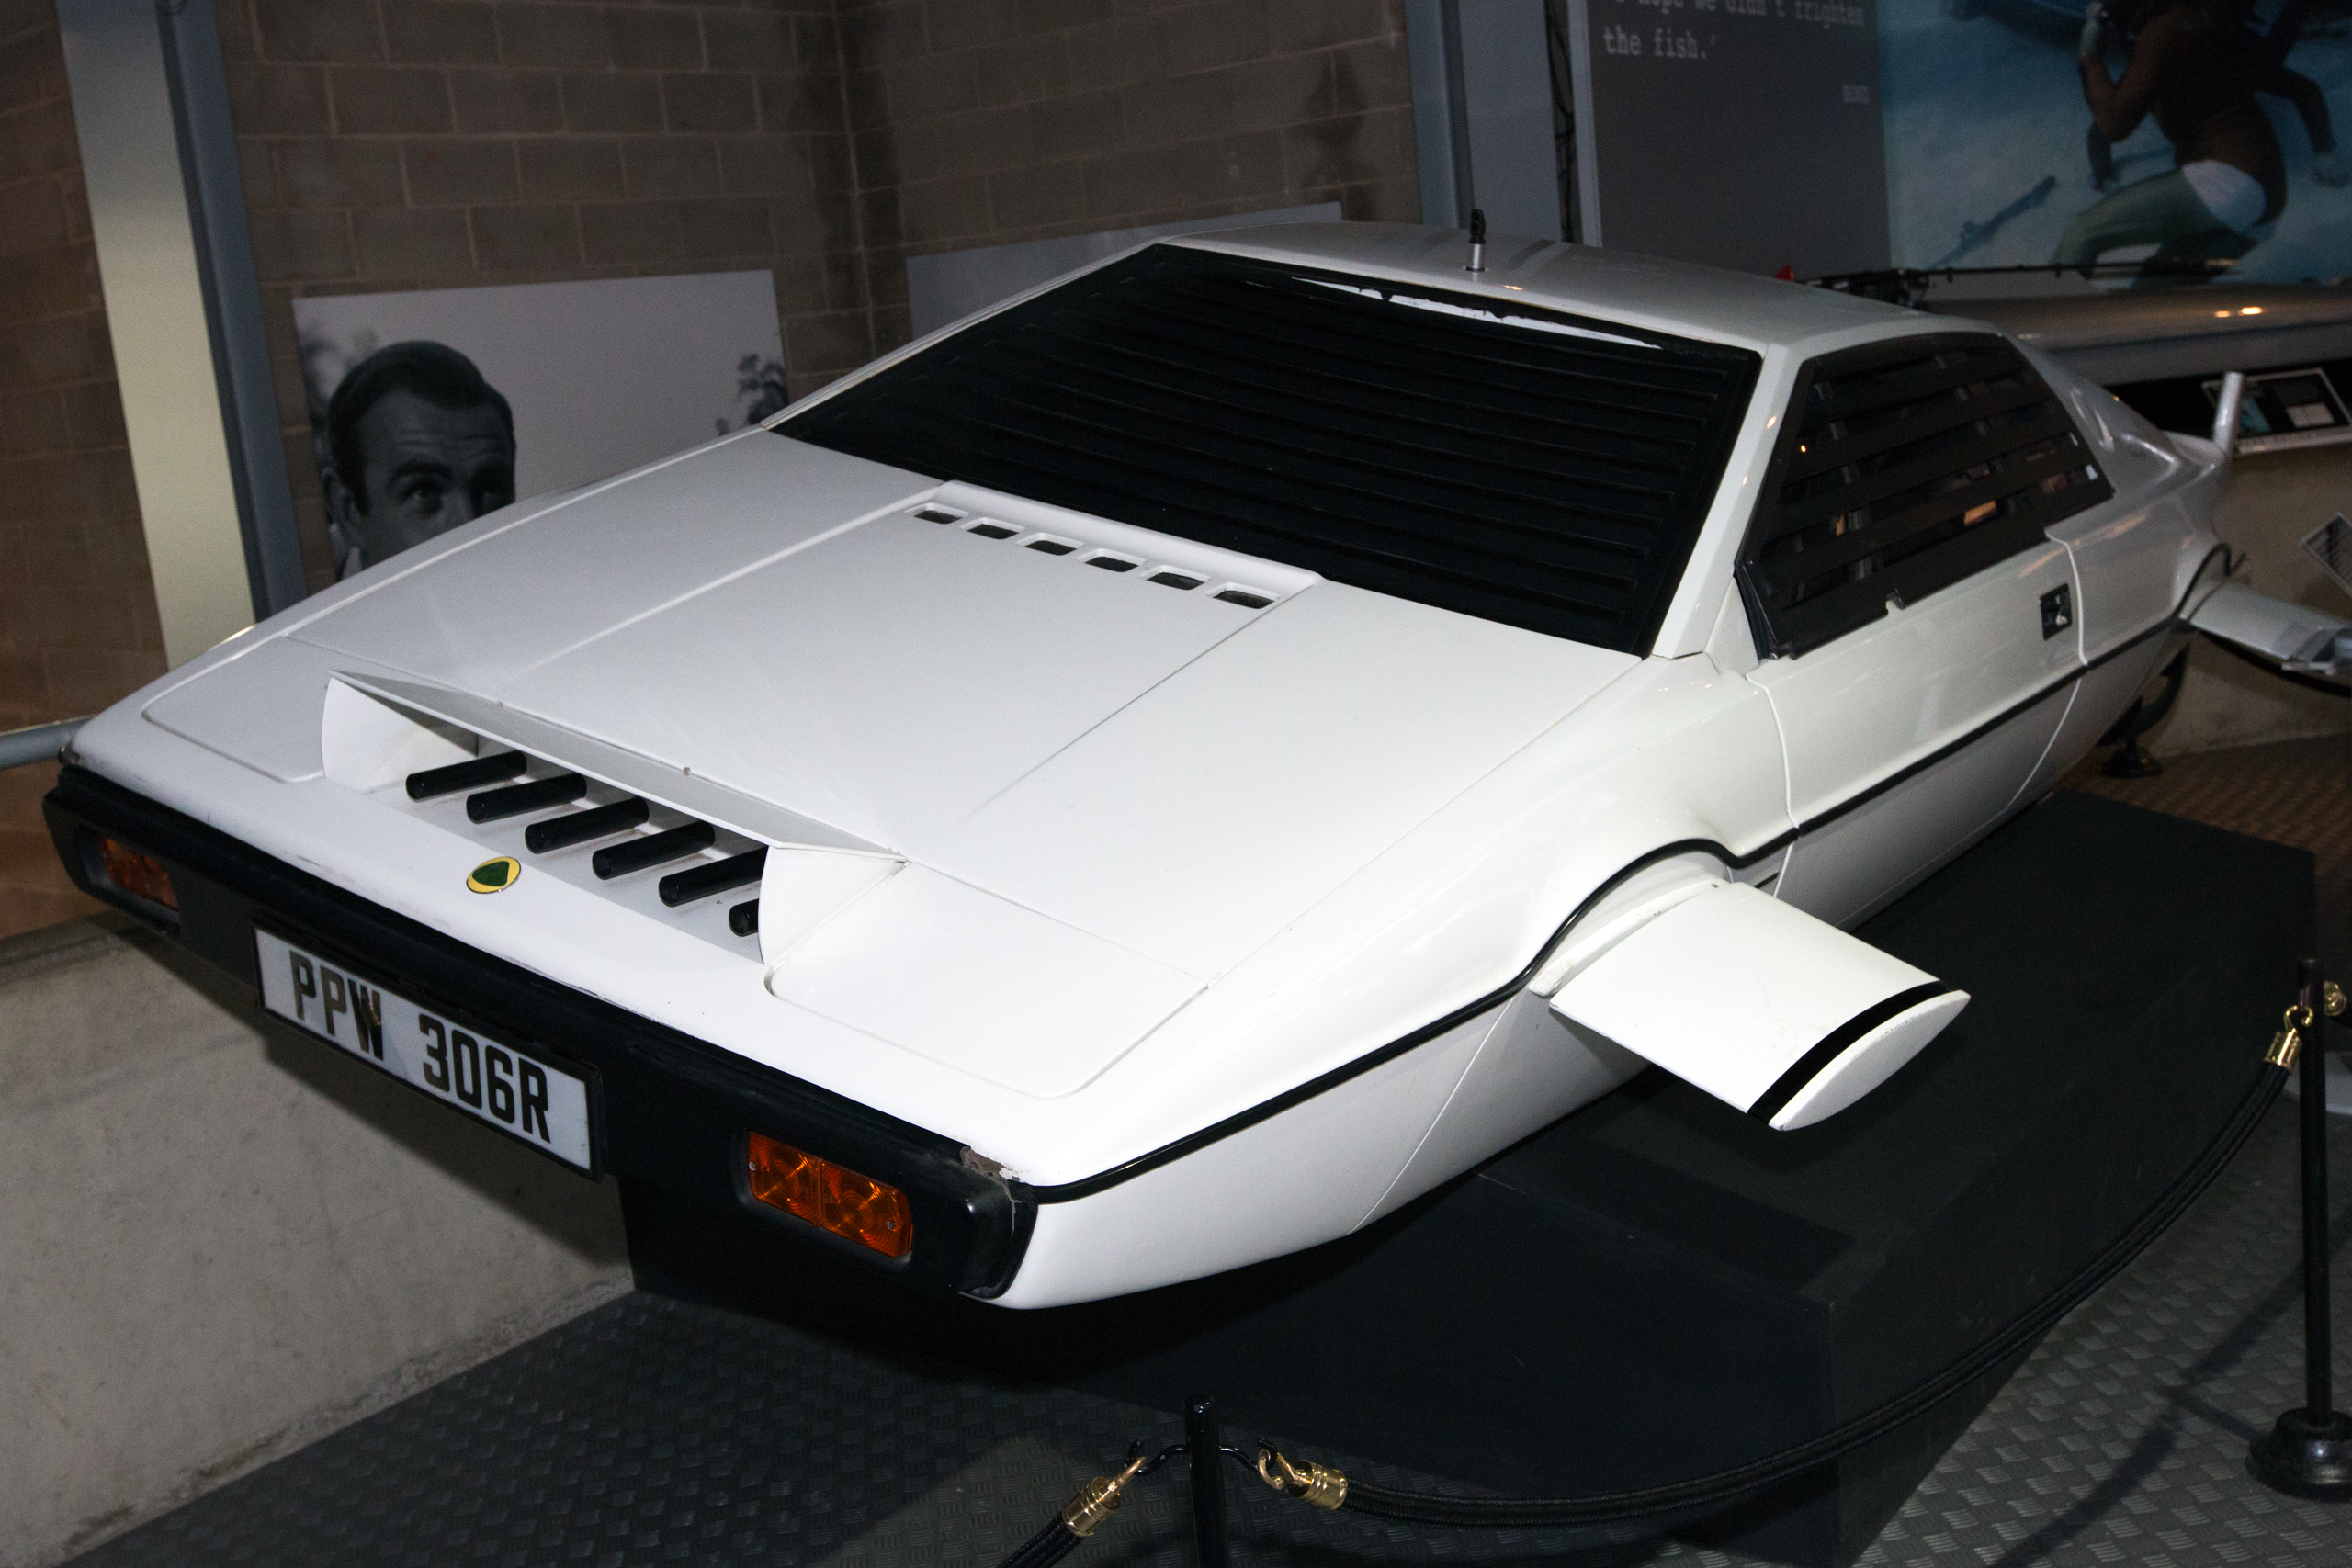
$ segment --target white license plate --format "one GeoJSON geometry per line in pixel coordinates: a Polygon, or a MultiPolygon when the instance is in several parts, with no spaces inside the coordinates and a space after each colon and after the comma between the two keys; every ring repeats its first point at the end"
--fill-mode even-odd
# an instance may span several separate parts
{"type": "Polygon", "coordinates": [[[424,1091],[583,1170],[593,1172],[587,1089],[582,1078],[466,1027],[268,932],[255,930],[263,1001],[267,1010],[424,1091]]]}

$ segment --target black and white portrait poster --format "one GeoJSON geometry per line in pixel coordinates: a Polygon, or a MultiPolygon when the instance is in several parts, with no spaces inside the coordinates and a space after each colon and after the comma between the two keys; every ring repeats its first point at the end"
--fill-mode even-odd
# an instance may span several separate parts
{"type": "Polygon", "coordinates": [[[768,417],[786,402],[774,282],[765,270],[728,273],[302,299],[293,305],[336,576],[346,576],[519,498],[592,482],[768,417]]]}

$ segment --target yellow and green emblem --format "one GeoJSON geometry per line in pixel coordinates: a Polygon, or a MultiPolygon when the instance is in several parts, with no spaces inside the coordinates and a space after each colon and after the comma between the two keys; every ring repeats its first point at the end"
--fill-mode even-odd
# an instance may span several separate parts
{"type": "Polygon", "coordinates": [[[480,895],[498,892],[513,885],[519,877],[522,868],[518,861],[512,857],[502,856],[486,861],[473,869],[467,878],[467,886],[470,891],[480,895]]]}

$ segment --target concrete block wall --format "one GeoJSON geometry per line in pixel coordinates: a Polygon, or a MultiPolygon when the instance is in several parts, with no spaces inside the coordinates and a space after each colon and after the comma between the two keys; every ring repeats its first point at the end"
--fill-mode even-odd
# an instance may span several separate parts
{"type": "MultiPolygon", "coordinates": [[[[749,268],[774,273],[789,388],[802,395],[905,340],[907,254],[1338,198],[1350,217],[1412,220],[1419,210],[1400,0],[215,0],[285,443],[312,587],[333,577],[291,303],[298,296],[749,268]]],[[[0,728],[95,711],[164,669],[51,0],[0,0],[0,728]]],[[[54,866],[36,809],[50,770],[0,773],[0,936],[88,912],[54,866]]]]}
{"type": "MultiPolygon", "coordinates": [[[[106,705],[164,671],[164,657],[105,316],[56,16],[50,0],[0,0],[0,730],[72,716],[106,705]]],[[[0,935],[49,924],[96,909],[63,877],[39,819],[38,802],[54,779],[51,767],[0,772],[0,935]]]]}
{"type": "Polygon", "coordinates": [[[268,1022],[232,985],[109,915],[0,942],[0,1568],[43,1568],[628,1290],[628,1268],[615,1189],[593,1184],[322,1044],[268,1022]]]}
{"type": "Polygon", "coordinates": [[[249,212],[310,574],[322,584],[331,572],[289,301],[297,296],[762,266],[775,270],[789,387],[803,394],[907,339],[904,260],[909,254],[1338,198],[1351,217],[1412,219],[1419,209],[1400,0],[769,0],[753,6],[583,0],[218,0],[249,212]]]}
{"type": "Polygon", "coordinates": [[[288,458],[314,587],[333,576],[290,301],[301,296],[757,268],[774,271],[789,380],[805,391],[862,363],[871,353],[831,0],[773,0],[758,5],[601,4],[576,0],[219,0],[218,12],[256,265],[269,329],[288,458]]]}
{"type": "Polygon", "coordinates": [[[840,0],[839,19],[846,116],[853,139],[862,239],[877,353],[909,337],[904,259],[912,254],[1338,199],[1347,219],[1418,221],[1419,197],[1402,0],[840,0]]]}

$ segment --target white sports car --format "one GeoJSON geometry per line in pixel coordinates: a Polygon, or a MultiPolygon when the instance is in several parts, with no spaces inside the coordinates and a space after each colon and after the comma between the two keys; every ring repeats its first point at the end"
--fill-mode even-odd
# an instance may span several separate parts
{"type": "Polygon", "coordinates": [[[1832,1116],[1902,1066],[1967,998],[1843,932],[2045,791],[2130,705],[2199,615],[2278,653],[2326,640],[2338,624],[2226,586],[2207,518],[2227,456],[2201,438],[2162,434],[2101,390],[1990,329],[1800,287],[1555,243],[1496,243],[1477,273],[1458,231],[1321,224],[1160,242],[1056,283],[885,359],[753,429],[593,487],[521,502],[366,572],[177,669],[81,731],[49,813],[73,874],[255,987],[271,1012],[585,1172],[615,1171],[751,1213],[923,1287],[1035,1308],[1161,1286],[1342,1236],[1655,1065],[1782,1129],[1832,1116]]]}

